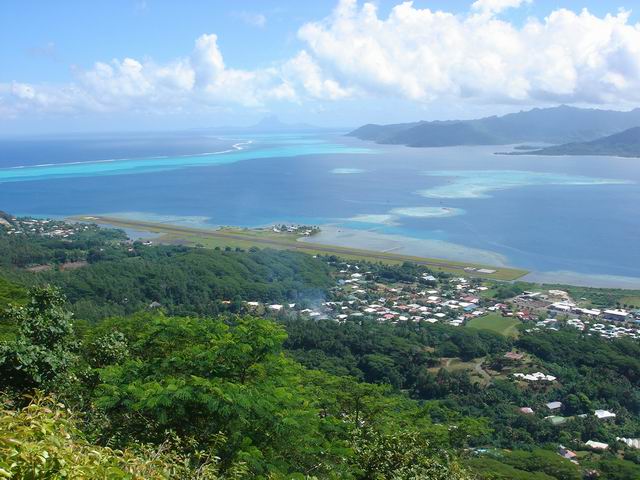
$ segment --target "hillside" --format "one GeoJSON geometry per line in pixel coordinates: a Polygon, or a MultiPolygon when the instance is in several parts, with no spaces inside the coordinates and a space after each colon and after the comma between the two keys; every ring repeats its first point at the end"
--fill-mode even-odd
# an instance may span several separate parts
{"type": "Polygon", "coordinates": [[[369,124],[352,131],[347,135],[366,140],[370,140],[383,144],[397,144],[418,147],[429,147],[467,145],[495,145],[528,142],[558,143],[581,142],[589,141],[624,130],[640,126],[640,108],[628,112],[590,109],[583,109],[565,106],[544,109],[537,109],[500,116],[493,116],[475,120],[419,122],[402,124],[384,125],[369,124]]]}
{"type": "Polygon", "coordinates": [[[524,154],[535,155],[598,155],[628,157],[640,157],[640,127],[635,127],[619,133],[587,142],[576,142],[553,146],[533,151],[513,153],[520,155],[524,154]]]}
{"type": "MultiPolygon", "coordinates": [[[[122,232],[84,224],[61,224],[45,219],[18,218],[0,229],[0,307],[13,303],[21,308],[3,308],[0,317],[0,439],[0,471],[8,478],[66,478],[308,479],[579,480],[594,469],[607,479],[640,479],[637,453],[616,438],[639,431],[640,344],[633,338],[605,338],[570,327],[525,329],[520,320],[496,312],[464,327],[453,324],[460,314],[458,298],[476,302],[479,311],[494,307],[524,290],[519,286],[463,279],[413,264],[388,265],[270,250],[166,246],[128,241],[122,232]],[[514,377],[516,372],[545,372],[558,380],[532,384],[514,377]],[[563,458],[559,444],[579,452],[579,464],[563,458]],[[608,453],[588,449],[589,439],[608,443],[608,453]],[[563,424],[550,422],[548,402],[563,402],[552,416],[563,424]],[[615,412],[615,419],[596,419],[597,408],[615,412]],[[69,262],[81,260],[83,266],[70,270],[61,268],[69,262]],[[496,327],[496,320],[510,323],[511,331],[496,327]],[[48,475],[28,475],[36,467],[48,475]],[[425,321],[427,314],[442,320],[425,321]],[[425,298],[426,289],[438,296],[425,298]]],[[[575,296],[589,297],[591,292],[582,288],[575,296]]],[[[606,297],[603,305],[619,300],[606,297]]]]}

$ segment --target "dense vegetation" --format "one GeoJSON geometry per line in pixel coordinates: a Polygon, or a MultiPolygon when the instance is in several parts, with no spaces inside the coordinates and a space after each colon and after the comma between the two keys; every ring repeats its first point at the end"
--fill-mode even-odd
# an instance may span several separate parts
{"type": "MultiPolygon", "coordinates": [[[[322,478],[389,478],[462,479],[470,477],[448,453],[458,434],[431,423],[418,404],[380,387],[303,368],[283,354],[284,329],[270,321],[252,317],[203,318],[169,317],[156,313],[111,319],[75,332],[61,297],[55,289],[41,288],[34,290],[30,302],[10,312],[18,327],[17,338],[0,344],[0,377],[7,404],[1,413],[0,472],[8,478],[98,478],[106,472],[129,471],[134,478],[161,477],[164,472],[172,478],[235,478],[243,476],[278,478],[307,475],[322,478]],[[55,396],[61,404],[49,405],[41,399],[25,406],[21,396],[39,390],[55,396]],[[75,423],[67,417],[68,407],[79,417],[75,423]],[[105,447],[89,446],[89,440],[105,447]],[[439,439],[433,446],[427,438],[439,439]],[[153,451],[165,453],[154,457],[153,451]]],[[[473,437],[473,424],[459,427],[473,437]]]]}
{"type": "MultiPolygon", "coordinates": [[[[107,251],[114,251],[119,242],[124,242],[127,238],[123,231],[112,229],[101,229],[96,226],[91,227],[68,237],[61,237],[37,235],[26,232],[20,235],[8,235],[4,231],[0,232],[0,267],[27,267],[54,264],[63,264],[69,262],[88,260],[107,251]]],[[[0,219],[10,218],[0,210],[0,219]]]]}
{"type": "MultiPolygon", "coordinates": [[[[487,331],[416,322],[383,323],[364,317],[343,322],[311,320],[284,314],[270,320],[243,314],[244,300],[315,302],[328,296],[333,281],[328,261],[290,252],[209,250],[129,244],[113,233],[96,233],[61,244],[87,265],[79,269],[26,272],[23,267],[45,261],[60,264],[72,257],[54,255],[60,244],[29,236],[20,247],[0,235],[4,264],[0,281],[0,307],[3,311],[0,335],[0,476],[11,478],[273,478],[578,479],[588,467],[603,472],[602,478],[639,479],[640,456],[615,438],[640,436],[640,346],[633,340],[610,341],[572,331],[522,333],[516,340],[487,331]],[[514,365],[504,359],[504,353],[514,349],[526,354],[527,368],[545,371],[560,378],[555,385],[520,385],[511,378],[514,365]],[[546,402],[561,399],[566,423],[558,427],[546,420],[546,402]],[[579,467],[556,454],[558,443],[583,452],[579,467]],[[584,451],[585,440],[607,441],[610,451],[596,454],[584,451]],[[600,421],[590,414],[596,407],[616,411],[615,421],[600,421]],[[518,407],[531,406],[537,414],[523,416],[518,407]],[[12,255],[13,247],[34,254],[12,255]],[[448,360],[456,362],[463,368],[449,368],[448,360]],[[490,380],[477,372],[492,371],[490,380]]],[[[369,265],[371,274],[394,283],[415,279],[420,267],[369,265]]],[[[492,294],[505,297],[525,286],[494,287],[492,294]]]]}
{"type": "MultiPolygon", "coordinates": [[[[156,302],[172,315],[209,315],[228,310],[239,311],[243,300],[268,302],[291,301],[314,301],[323,297],[325,291],[332,281],[326,263],[303,254],[286,251],[235,251],[194,249],[176,246],[149,247],[138,243],[129,246],[102,242],[92,248],[68,248],[64,251],[73,252],[73,258],[89,262],[84,268],[66,270],[52,269],[35,273],[5,269],[5,275],[16,282],[27,284],[56,284],[62,288],[72,305],[72,311],[85,320],[95,320],[109,316],[134,313],[156,302]]],[[[2,251],[12,252],[16,245],[20,245],[21,255],[5,256],[4,261],[15,267],[37,263],[57,256],[58,244],[26,241],[12,241],[0,246],[2,251]]],[[[6,287],[0,278],[0,303],[6,287]]],[[[63,256],[67,259],[72,255],[67,253],[63,256]]]]}
{"type": "MultiPolygon", "coordinates": [[[[576,446],[594,437],[605,439],[614,444],[621,431],[633,438],[640,429],[638,414],[640,410],[640,345],[632,340],[607,341],[597,337],[588,337],[569,330],[558,332],[538,332],[523,335],[515,341],[487,331],[408,322],[398,325],[367,320],[340,324],[330,321],[289,320],[285,323],[289,336],[285,344],[295,358],[305,365],[338,374],[348,374],[368,382],[388,384],[407,391],[415,398],[423,400],[441,400],[441,405],[467,416],[491,419],[490,424],[494,430],[488,443],[497,447],[529,449],[552,441],[576,446]],[[534,355],[536,367],[549,372],[562,380],[558,386],[531,386],[522,390],[508,375],[512,368],[501,355],[512,348],[534,355]],[[544,413],[546,403],[559,399],[565,403],[562,415],[571,416],[591,413],[593,409],[610,409],[619,413],[615,424],[597,421],[592,417],[576,418],[559,428],[554,427],[541,416],[523,416],[517,408],[527,406],[544,413]],[[474,363],[504,374],[485,386],[473,380],[468,370],[449,370],[439,367],[441,357],[457,357],[463,360],[485,359],[474,363]]],[[[433,419],[442,420],[436,408],[433,419]]]]}

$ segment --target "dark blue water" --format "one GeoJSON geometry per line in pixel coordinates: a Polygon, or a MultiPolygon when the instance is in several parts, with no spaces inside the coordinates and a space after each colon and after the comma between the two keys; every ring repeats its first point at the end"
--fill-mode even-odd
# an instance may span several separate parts
{"type": "Polygon", "coordinates": [[[124,213],[150,217],[196,217],[213,225],[255,226],[280,221],[321,224],[330,223],[426,239],[435,239],[502,254],[510,264],[537,271],[562,271],[640,277],[640,160],[603,157],[546,157],[493,155],[503,147],[468,147],[424,149],[376,145],[344,137],[299,135],[217,137],[194,132],[186,134],[0,141],[0,209],[17,214],[56,216],[124,213]],[[120,162],[94,163],[90,161],[129,158],[120,162]],[[222,151],[227,153],[212,155],[190,155],[222,151]],[[241,150],[232,146],[242,142],[241,150]]]}

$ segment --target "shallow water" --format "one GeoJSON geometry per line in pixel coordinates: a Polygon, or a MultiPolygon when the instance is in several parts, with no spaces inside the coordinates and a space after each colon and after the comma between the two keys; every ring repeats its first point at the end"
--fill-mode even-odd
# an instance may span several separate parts
{"type": "Polygon", "coordinates": [[[506,147],[468,147],[415,149],[399,146],[383,146],[335,135],[230,135],[220,138],[210,134],[167,137],[161,142],[146,138],[59,140],[49,149],[46,141],[0,144],[0,209],[19,214],[62,216],[77,214],[111,214],[127,212],[136,217],[180,219],[197,218],[189,224],[257,226],[278,222],[341,225],[348,228],[393,234],[396,242],[406,236],[424,243],[408,242],[433,256],[460,258],[470,253],[540,272],[559,272],[640,278],[640,160],[603,157],[546,157],[493,155],[506,147]]]}

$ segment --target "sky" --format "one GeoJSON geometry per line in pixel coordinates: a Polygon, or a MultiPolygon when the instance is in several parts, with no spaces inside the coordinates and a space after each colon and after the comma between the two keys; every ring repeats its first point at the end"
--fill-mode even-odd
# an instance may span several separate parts
{"type": "Polygon", "coordinates": [[[356,0],[253,0],[233,1],[211,0],[111,0],[107,2],[6,0],[0,3],[0,134],[53,133],[75,131],[153,130],[252,124],[271,114],[286,122],[345,127],[363,124],[477,117],[561,104],[601,108],[628,109],[640,106],[640,0],[416,0],[410,3],[397,0],[360,1],[356,0]]]}

